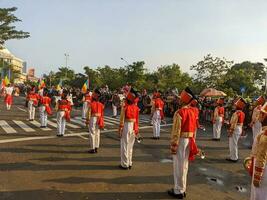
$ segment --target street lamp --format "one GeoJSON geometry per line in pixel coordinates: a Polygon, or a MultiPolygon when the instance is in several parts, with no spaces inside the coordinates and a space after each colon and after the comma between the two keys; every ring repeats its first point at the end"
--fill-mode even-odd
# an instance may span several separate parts
{"type": "Polygon", "coordinates": [[[66,67],[65,65],[66,68],[65,79],[67,79],[68,63],[69,55],[70,54],[65,53],[64,55],[65,57],[66,67]]]}
{"type": "Polygon", "coordinates": [[[125,59],[121,57],[121,61],[122,60],[128,65],[130,65],[125,59]]]}

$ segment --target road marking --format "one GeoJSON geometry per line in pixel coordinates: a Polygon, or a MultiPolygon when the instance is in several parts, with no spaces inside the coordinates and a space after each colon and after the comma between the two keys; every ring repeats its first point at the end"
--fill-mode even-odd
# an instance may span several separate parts
{"type": "MultiPolygon", "coordinates": [[[[14,139],[8,139],[0,140],[0,144],[7,143],[17,142],[28,141],[39,140],[50,139],[54,139],[58,137],[56,136],[37,136],[33,137],[20,138],[14,139]]],[[[89,133],[87,132],[83,132],[79,133],[73,133],[65,135],[63,136],[66,137],[72,137],[80,135],[86,135],[89,133]]],[[[106,130],[100,132],[102,133],[106,133],[115,132],[118,130],[116,129],[112,129],[110,130],[106,130]]],[[[152,128],[152,126],[144,126],[146,127],[141,127],[139,128],[140,130],[150,128],[152,128]]],[[[164,124],[166,125],[161,125],[161,127],[172,126],[172,124],[164,124]]],[[[1,127],[1,122],[4,120],[0,120],[0,125],[1,127]]]]}
{"type": "MultiPolygon", "coordinates": [[[[41,124],[38,122],[34,120],[35,121],[30,121],[30,123],[39,128],[40,128],[41,124]]],[[[47,127],[46,128],[42,128],[40,129],[46,131],[53,130],[47,127]]]]}
{"type": "Polygon", "coordinates": [[[24,109],[17,106],[18,109],[24,112],[26,112],[28,111],[24,109]]]}
{"type": "Polygon", "coordinates": [[[0,120],[0,125],[4,130],[6,133],[17,133],[17,131],[10,126],[6,121],[2,120],[0,120]]]}
{"type": "Polygon", "coordinates": [[[71,122],[73,122],[83,126],[84,128],[85,125],[86,124],[80,121],[81,120],[71,119],[71,122]]]}
{"type": "Polygon", "coordinates": [[[21,127],[24,131],[29,132],[35,132],[35,130],[30,127],[23,122],[21,121],[13,120],[14,123],[21,127]]]}
{"type": "Polygon", "coordinates": [[[81,135],[76,135],[79,137],[83,139],[87,140],[89,139],[81,135]]]}
{"type": "Polygon", "coordinates": [[[47,120],[47,124],[48,124],[56,128],[57,128],[57,123],[55,123],[51,121],[47,120]]]}
{"type": "MultiPolygon", "coordinates": [[[[81,121],[83,121],[81,117],[74,117],[75,119],[70,119],[72,120],[76,123],[81,124],[84,126],[85,126],[85,123],[81,121]],[[76,118],[78,120],[75,120],[76,118]]],[[[116,125],[116,124],[108,122],[107,121],[104,117],[104,124],[111,125],[113,126],[116,125]]]]}
{"type": "MultiPolygon", "coordinates": [[[[66,122],[66,126],[68,126],[72,128],[81,128],[81,127],[74,124],[72,124],[68,122],[66,122]]],[[[52,119],[53,121],[57,121],[57,119],[55,118],[52,119]]]]}

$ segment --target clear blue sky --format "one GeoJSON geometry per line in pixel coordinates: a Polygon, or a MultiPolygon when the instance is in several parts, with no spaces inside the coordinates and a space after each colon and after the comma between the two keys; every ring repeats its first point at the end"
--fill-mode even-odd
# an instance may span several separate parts
{"type": "Polygon", "coordinates": [[[64,53],[67,52],[70,56],[69,62],[71,67],[77,71],[82,72],[82,67],[87,65],[93,67],[108,65],[115,67],[125,65],[119,58],[123,57],[129,62],[145,60],[147,68],[152,70],[161,65],[176,63],[180,65],[184,71],[189,72],[189,67],[202,59],[204,55],[211,53],[215,56],[223,57],[236,62],[247,60],[263,62],[263,58],[267,57],[267,0],[261,0],[130,0],[0,0],[0,7],[9,7],[14,6],[18,7],[16,15],[23,20],[18,27],[31,33],[31,38],[23,40],[14,40],[7,42],[7,47],[17,56],[27,61],[29,67],[34,66],[39,74],[56,69],[60,66],[65,65],[64,53]]]}

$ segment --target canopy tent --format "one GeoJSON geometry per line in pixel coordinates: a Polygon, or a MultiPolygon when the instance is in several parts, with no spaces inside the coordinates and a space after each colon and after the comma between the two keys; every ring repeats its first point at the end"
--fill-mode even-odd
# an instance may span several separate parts
{"type": "Polygon", "coordinates": [[[223,96],[228,96],[222,91],[220,91],[213,88],[207,88],[203,90],[200,94],[200,96],[207,97],[213,97],[218,96],[216,97],[223,96]]]}

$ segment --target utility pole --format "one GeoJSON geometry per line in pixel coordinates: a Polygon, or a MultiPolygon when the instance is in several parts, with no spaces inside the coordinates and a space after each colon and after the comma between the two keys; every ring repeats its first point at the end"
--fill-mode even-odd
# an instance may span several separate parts
{"type": "Polygon", "coordinates": [[[131,65],[128,63],[128,61],[121,57],[121,61],[122,59],[127,65],[131,65]]]}
{"type": "Polygon", "coordinates": [[[69,55],[69,54],[66,53],[64,54],[65,58],[65,65],[66,63],[65,68],[66,66],[65,80],[67,79],[68,63],[69,55]]]}

